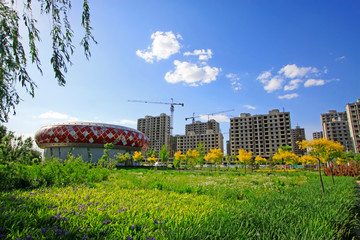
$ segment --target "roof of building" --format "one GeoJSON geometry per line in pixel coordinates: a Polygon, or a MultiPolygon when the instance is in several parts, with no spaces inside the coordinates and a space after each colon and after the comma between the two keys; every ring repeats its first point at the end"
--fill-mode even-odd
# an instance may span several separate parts
{"type": "Polygon", "coordinates": [[[59,123],[45,126],[39,129],[35,135],[35,141],[40,148],[55,147],[104,147],[104,144],[108,143],[112,143],[115,148],[125,148],[137,149],[146,148],[149,144],[149,139],[141,132],[137,130],[122,126],[110,124],[87,122],[67,122],[65,123],[59,123]]]}

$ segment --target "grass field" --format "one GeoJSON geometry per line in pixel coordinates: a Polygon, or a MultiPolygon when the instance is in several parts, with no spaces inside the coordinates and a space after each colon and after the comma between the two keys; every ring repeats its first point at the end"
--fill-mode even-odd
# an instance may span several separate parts
{"type": "Polygon", "coordinates": [[[316,173],[303,171],[287,173],[255,173],[241,174],[234,171],[226,172],[189,171],[123,170],[115,170],[108,180],[100,183],[84,184],[77,186],[40,188],[27,191],[23,190],[0,192],[0,239],[157,239],[351,239],[356,225],[356,215],[358,200],[355,179],[348,177],[336,177],[334,186],[329,177],[324,177],[326,196],[322,196],[320,185],[316,173]]]}

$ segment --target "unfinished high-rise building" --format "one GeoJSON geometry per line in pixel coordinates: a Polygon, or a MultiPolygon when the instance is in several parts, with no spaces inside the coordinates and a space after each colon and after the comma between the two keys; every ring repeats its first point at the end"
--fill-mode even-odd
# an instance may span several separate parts
{"type": "Polygon", "coordinates": [[[291,135],[293,151],[296,155],[301,156],[305,154],[306,152],[306,150],[302,149],[300,149],[297,143],[298,141],[300,142],[304,140],[306,140],[305,135],[305,130],[304,128],[300,128],[300,126],[296,126],[296,128],[291,130],[291,135]]]}
{"type": "Polygon", "coordinates": [[[338,112],[335,110],[330,110],[326,113],[321,115],[321,121],[324,137],[324,138],[341,143],[344,147],[344,151],[348,151],[353,150],[353,146],[352,141],[350,137],[349,128],[347,119],[346,112],[338,112]]]}
{"type": "Polygon", "coordinates": [[[220,128],[219,124],[216,120],[212,119],[207,122],[203,122],[197,121],[196,122],[191,124],[187,124],[185,127],[185,135],[200,134],[207,134],[205,133],[209,130],[213,130],[213,132],[218,133],[220,132],[220,128]]]}
{"type": "Polygon", "coordinates": [[[360,153],[360,99],[358,99],[357,102],[349,104],[346,105],[346,111],[348,124],[350,136],[356,153],[360,153]]]}
{"type": "Polygon", "coordinates": [[[317,132],[313,132],[313,133],[312,136],[313,134],[313,139],[319,139],[323,138],[323,132],[321,131],[317,132]]]}
{"type": "Polygon", "coordinates": [[[231,155],[237,155],[239,149],[243,149],[247,151],[252,151],[255,156],[259,155],[266,158],[272,157],[277,151],[280,146],[285,146],[287,145],[292,146],[290,114],[290,112],[281,112],[277,109],[269,111],[269,114],[251,116],[249,113],[243,113],[238,117],[230,118],[230,147],[231,155]]]}
{"type": "Polygon", "coordinates": [[[196,149],[200,142],[204,143],[205,147],[205,152],[207,153],[213,148],[220,148],[223,152],[223,136],[220,130],[219,123],[212,119],[207,122],[202,122],[198,121],[194,123],[185,125],[185,135],[176,135],[177,139],[177,151],[181,151],[182,153],[186,153],[190,149],[196,149]]]}
{"type": "Polygon", "coordinates": [[[169,116],[164,113],[163,113],[159,115],[161,116],[145,116],[145,118],[142,118],[138,119],[137,124],[137,130],[142,132],[143,133],[149,138],[149,142],[150,142],[149,148],[153,147],[156,151],[158,154],[163,145],[167,145],[169,148],[170,144],[170,116],[169,116]]]}

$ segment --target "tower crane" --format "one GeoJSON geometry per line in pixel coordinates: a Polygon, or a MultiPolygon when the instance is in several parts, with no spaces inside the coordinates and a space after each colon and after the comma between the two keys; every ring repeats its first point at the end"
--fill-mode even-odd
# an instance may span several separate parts
{"type": "Polygon", "coordinates": [[[213,113],[208,114],[204,114],[208,116],[208,122],[211,115],[212,117],[213,115],[222,113],[236,111],[233,109],[229,110],[227,110],[213,113]]]}
{"type": "Polygon", "coordinates": [[[198,116],[195,117],[195,113],[194,112],[192,117],[189,117],[185,118],[185,121],[188,121],[186,120],[192,119],[192,124],[196,123],[195,122],[195,118],[200,117],[198,116]]]}
{"type": "Polygon", "coordinates": [[[175,105],[179,105],[183,107],[184,107],[184,103],[175,103],[173,102],[173,98],[171,98],[171,102],[157,102],[153,101],[135,100],[128,100],[128,102],[148,103],[155,104],[163,104],[170,105],[170,110],[171,114],[170,121],[170,151],[172,154],[172,143],[173,125],[174,107],[175,105]]]}
{"type": "Polygon", "coordinates": [[[216,114],[228,112],[234,111],[234,109],[230,109],[232,110],[228,110],[212,113],[206,114],[195,116],[195,114],[194,112],[192,117],[189,117],[185,118],[186,121],[190,119],[192,119],[192,123],[194,124],[195,122],[195,118],[196,118],[207,115],[208,117],[208,122],[211,115],[212,116],[216,114]]]}

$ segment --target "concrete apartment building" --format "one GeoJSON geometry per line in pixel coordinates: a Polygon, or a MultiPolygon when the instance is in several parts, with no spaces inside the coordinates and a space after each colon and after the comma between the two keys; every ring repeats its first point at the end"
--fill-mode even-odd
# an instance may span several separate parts
{"type": "Polygon", "coordinates": [[[142,118],[138,119],[137,124],[137,130],[143,133],[149,138],[149,142],[150,142],[149,148],[153,147],[157,152],[158,153],[163,145],[171,146],[170,145],[170,116],[169,116],[164,113],[163,113],[159,115],[161,116],[145,116],[145,118],[142,118]]]}
{"type": "Polygon", "coordinates": [[[348,124],[349,129],[350,137],[351,138],[355,153],[360,153],[360,99],[358,99],[357,102],[349,104],[346,105],[346,112],[348,124]]]}
{"type": "Polygon", "coordinates": [[[296,126],[296,128],[295,129],[291,129],[291,136],[293,149],[293,153],[294,153],[299,156],[301,156],[305,154],[306,152],[306,150],[304,150],[300,149],[297,143],[297,141],[299,141],[306,140],[305,135],[305,130],[304,128],[300,128],[300,126],[296,126]]]}
{"type": "Polygon", "coordinates": [[[313,139],[319,139],[323,138],[323,132],[321,131],[319,132],[313,132],[313,133],[312,136],[313,134],[313,139]]]}
{"type": "Polygon", "coordinates": [[[335,141],[341,143],[344,147],[344,151],[348,151],[353,150],[353,146],[352,141],[350,137],[349,129],[346,112],[338,112],[334,110],[330,110],[326,113],[321,115],[321,121],[324,137],[324,138],[335,141]]]}
{"type": "Polygon", "coordinates": [[[187,124],[185,127],[185,135],[198,134],[205,134],[209,131],[207,130],[213,130],[213,132],[218,133],[220,132],[220,127],[218,122],[217,122],[213,119],[212,119],[207,122],[203,122],[197,121],[196,122],[191,124],[187,124]]]}
{"type": "Polygon", "coordinates": [[[205,144],[205,150],[207,154],[211,148],[220,148],[223,152],[223,136],[220,131],[219,123],[212,119],[208,122],[202,122],[198,121],[194,123],[185,125],[185,135],[176,135],[177,141],[177,151],[180,151],[185,154],[189,149],[196,149],[199,143],[202,142],[205,144]]]}
{"type": "Polygon", "coordinates": [[[259,155],[266,158],[272,157],[277,151],[280,146],[285,145],[292,146],[291,131],[290,112],[281,112],[277,109],[269,111],[269,114],[251,116],[249,113],[242,113],[239,117],[231,118],[230,121],[230,151],[231,155],[237,155],[239,149],[243,149],[247,151],[252,151],[255,156],[259,155]]]}

